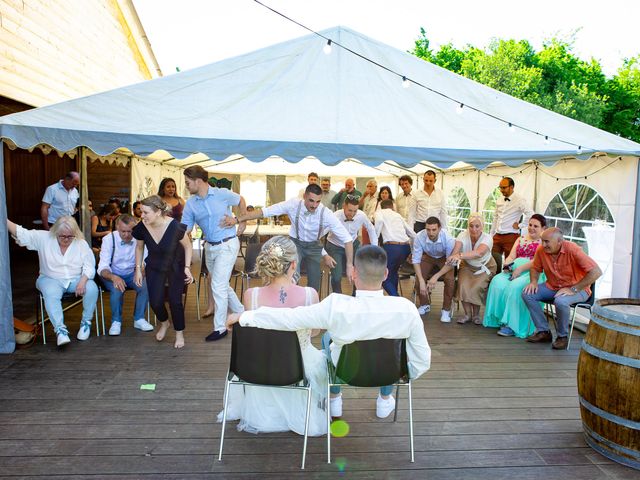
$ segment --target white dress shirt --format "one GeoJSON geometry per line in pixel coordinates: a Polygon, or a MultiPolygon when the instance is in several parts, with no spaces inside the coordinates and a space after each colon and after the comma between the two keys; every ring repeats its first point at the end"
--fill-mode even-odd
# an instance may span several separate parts
{"type": "MultiPolygon", "coordinates": [[[[103,238],[100,253],[100,258],[97,270],[99,275],[104,270],[109,270],[114,274],[119,276],[132,274],[135,267],[135,239],[123,244],[119,233],[117,230],[103,238]]],[[[146,257],[146,245],[143,256],[146,257]]]]}
{"type": "Polygon", "coordinates": [[[410,226],[413,226],[414,221],[411,216],[415,213],[415,203],[414,192],[412,191],[408,194],[405,195],[404,191],[400,190],[400,192],[397,196],[395,200],[396,210],[404,219],[410,226]]]}
{"type": "Polygon", "coordinates": [[[276,308],[262,307],[256,310],[246,311],[240,316],[240,325],[245,326],[290,331],[295,331],[306,328],[327,330],[334,342],[330,345],[333,364],[337,364],[342,346],[360,340],[369,340],[381,338],[397,339],[407,338],[406,345],[410,378],[416,379],[430,368],[431,351],[425,333],[423,323],[414,304],[404,297],[384,296],[382,290],[373,291],[357,290],[355,297],[334,293],[325,298],[322,302],[309,306],[293,308],[276,308]]]}
{"type": "Polygon", "coordinates": [[[384,242],[410,243],[415,236],[413,229],[405,222],[401,215],[389,208],[386,208],[376,212],[375,219],[375,227],[376,235],[374,239],[378,238],[381,233],[384,242]]]}
{"type": "Polygon", "coordinates": [[[490,233],[492,236],[497,233],[501,234],[510,233],[520,233],[520,229],[514,229],[512,224],[517,223],[526,225],[530,216],[534,213],[529,204],[523,197],[514,192],[508,197],[508,201],[502,196],[496,200],[496,207],[493,221],[490,233]],[[524,219],[520,223],[520,218],[524,215],[524,219]]]}
{"type": "MultiPolygon", "coordinates": [[[[353,220],[347,220],[343,210],[340,210],[333,213],[345,228],[351,237],[352,241],[355,241],[362,226],[366,228],[371,240],[377,238],[375,228],[364,212],[359,209],[354,216],[353,220]]],[[[327,241],[337,246],[344,248],[344,242],[341,242],[339,238],[331,231],[327,237],[327,241]]]]}
{"type": "Polygon", "coordinates": [[[414,201],[413,208],[410,210],[408,223],[412,226],[416,222],[426,222],[427,218],[433,216],[439,218],[443,229],[447,229],[447,207],[446,198],[442,190],[434,187],[434,191],[429,195],[423,190],[418,190],[412,194],[414,201]]]}
{"type": "Polygon", "coordinates": [[[304,205],[304,200],[300,200],[295,198],[266,207],[261,210],[264,217],[276,216],[284,214],[287,214],[291,222],[290,237],[296,238],[301,241],[308,242],[316,241],[329,232],[332,232],[344,243],[352,241],[350,235],[336,217],[333,212],[321,204],[318,207],[313,213],[308,211],[304,205]],[[320,232],[320,220],[322,216],[322,228],[320,232]],[[297,229],[296,226],[296,216],[298,221],[297,229]],[[296,231],[298,231],[300,238],[296,235],[296,231]]]}
{"type": "Polygon", "coordinates": [[[95,275],[95,258],[91,248],[84,239],[74,239],[63,256],[57,239],[50,231],[36,230],[28,230],[18,225],[15,238],[18,244],[30,250],[37,251],[39,259],[40,275],[63,281],[67,287],[71,282],[83,275],[92,280],[95,275]]]}
{"type": "Polygon", "coordinates": [[[62,179],[60,181],[47,187],[41,201],[50,205],[48,211],[48,223],[54,223],[60,216],[70,216],[74,214],[77,202],[79,198],[79,191],[74,187],[70,190],[66,190],[62,183],[62,179]]]}
{"type": "Polygon", "coordinates": [[[413,243],[412,264],[420,264],[422,256],[424,253],[432,258],[437,259],[450,256],[455,246],[455,239],[446,231],[441,229],[435,242],[428,238],[426,229],[417,233],[413,243]]]}

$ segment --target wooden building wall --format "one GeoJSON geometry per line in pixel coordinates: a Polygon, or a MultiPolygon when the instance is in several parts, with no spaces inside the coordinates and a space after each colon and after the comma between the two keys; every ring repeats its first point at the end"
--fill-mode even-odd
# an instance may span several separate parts
{"type": "Polygon", "coordinates": [[[100,205],[106,203],[110,197],[117,197],[121,199],[130,199],[130,165],[124,166],[116,164],[103,163],[98,161],[88,163],[87,167],[88,173],[88,190],[89,198],[93,203],[94,210],[98,213],[100,209],[100,205]]]}

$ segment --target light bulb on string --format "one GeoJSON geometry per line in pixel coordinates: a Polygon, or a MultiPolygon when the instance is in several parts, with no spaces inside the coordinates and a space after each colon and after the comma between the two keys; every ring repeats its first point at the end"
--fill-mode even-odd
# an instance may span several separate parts
{"type": "Polygon", "coordinates": [[[582,147],[580,146],[578,146],[576,152],[578,155],[582,154],[582,147]]]}
{"type": "Polygon", "coordinates": [[[323,52],[327,55],[329,55],[332,51],[332,41],[333,40],[329,39],[323,48],[323,52]]]}
{"type": "Polygon", "coordinates": [[[402,76],[402,87],[406,89],[407,87],[408,89],[410,85],[410,81],[407,78],[406,76],[402,76]]]}
{"type": "Polygon", "coordinates": [[[508,128],[511,133],[513,133],[515,130],[515,128],[512,123],[508,123],[508,128]]]}
{"type": "Polygon", "coordinates": [[[545,137],[544,143],[547,145],[550,143],[549,138],[550,137],[546,136],[545,137]]]}
{"type": "Polygon", "coordinates": [[[460,115],[463,113],[464,104],[462,103],[461,103],[456,107],[456,112],[459,116],[460,115]]]}

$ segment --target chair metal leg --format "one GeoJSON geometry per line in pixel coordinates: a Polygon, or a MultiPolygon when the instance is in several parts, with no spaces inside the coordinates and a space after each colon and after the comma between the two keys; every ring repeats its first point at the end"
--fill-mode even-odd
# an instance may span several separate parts
{"type": "Polygon", "coordinates": [[[327,387],[326,405],[327,419],[327,463],[331,464],[331,423],[330,400],[330,389],[332,383],[328,382],[327,387]]]}
{"type": "Polygon", "coordinates": [[[396,422],[397,420],[397,416],[399,404],[399,397],[400,389],[400,385],[397,385],[396,388],[396,396],[395,401],[394,416],[393,421],[396,422]]]}
{"type": "Polygon", "coordinates": [[[311,389],[310,387],[306,389],[307,391],[307,403],[305,421],[304,439],[303,450],[301,470],[305,468],[305,464],[307,445],[308,434],[309,418],[310,414],[311,396],[311,389]]]}
{"type": "Polygon", "coordinates": [[[228,403],[228,390],[230,387],[230,382],[227,374],[227,378],[225,382],[223,415],[221,435],[219,452],[218,461],[222,461],[221,460],[223,449],[224,438],[226,422],[227,411],[228,403]]]}
{"type": "Polygon", "coordinates": [[[46,344],[46,332],[45,325],[44,304],[43,297],[40,293],[39,300],[40,306],[41,326],[42,332],[43,344],[46,344]]]}
{"type": "Polygon", "coordinates": [[[567,350],[569,350],[570,345],[572,336],[572,331],[573,333],[575,319],[576,313],[577,308],[574,306],[571,307],[572,313],[570,325],[570,330],[568,338],[567,346],[567,350]]]}
{"type": "Polygon", "coordinates": [[[409,416],[410,439],[411,461],[414,464],[414,435],[413,420],[412,397],[412,392],[411,383],[409,380],[408,387],[408,394],[409,416]]]}
{"type": "Polygon", "coordinates": [[[200,303],[200,292],[201,276],[199,275],[196,285],[196,306],[197,320],[199,321],[201,320],[200,303]]]}

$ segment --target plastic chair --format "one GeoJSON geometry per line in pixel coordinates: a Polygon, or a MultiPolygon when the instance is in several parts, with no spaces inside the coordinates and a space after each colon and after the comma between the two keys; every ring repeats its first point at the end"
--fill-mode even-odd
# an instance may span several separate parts
{"type": "MultiPolygon", "coordinates": [[[[412,400],[411,380],[408,373],[406,346],[406,339],[381,339],[358,341],[342,346],[338,363],[335,368],[331,359],[327,360],[328,375],[327,398],[330,398],[330,386],[377,387],[392,385],[396,387],[396,405],[394,413],[394,422],[396,421],[399,402],[399,392],[400,386],[407,386],[408,393],[410,441],[411,462],[414,462],[414,442],[412,400]]],[[[327,462],[331,464],[331,419],[330,408],[327,408],[327,462]]]]}
{"type": "Polygon", "coordinates": [[[311,397],[311,388],[305,376],[302,356],[296,331],[286,332],[235,325],[232,332],[232,342],[229,368],[225,382],[222,427],[218,460],[221,461],[224,441],[229,392],[229,388],[233,385],[251,385],[261,387],[294,389],[307,391],[307,399],[303,449],[301,469],[305,467],[311,397]]]}
{"type": "Polygon", "coordinates": [[[585,302],[572,304],[570,307],[572,311],[569,336],[568,335],[567,350],[568,350],[571,342],[572,334],[574,326],[576,313],[577,308],[583,308],[588,309],[590,313],[595,301],[595,292],[596,284],[595,282],[590,285],[591,294],[585,302]]]}
{"type": "MultiPolygon", "coordinates": [[[[41,325],[43,344],[46,344],[46,337],[45,322],[50,319],[45,313],[46,311],[44,303],[44,298],[38,290],[39,298],[39,310],[41,325]]],[[[73,301],[62,309],[63,313],[79,305],[82,307],[83,297],[76,297],[74,293],[64,293],[61,298],[61,302],[70,301],[73,301]]],[[[100,326],[98,316],[98,305],[96,305],[95,314],[95,320],[96,336],[100,337],[100,326]]],[[[103,329],[104,327],[104,315],[102,318],[103,329]]],[[[103,313],[103,308],[100,309],[103,313]]]]}

